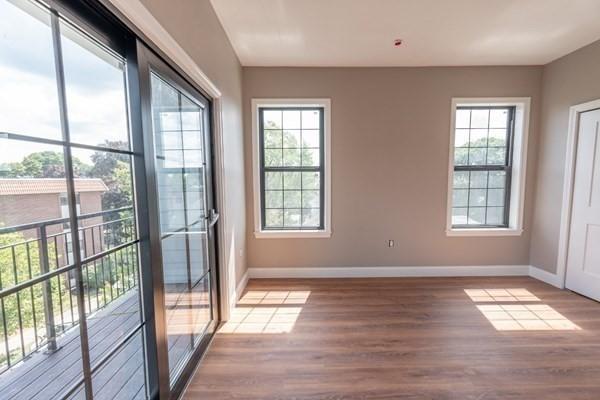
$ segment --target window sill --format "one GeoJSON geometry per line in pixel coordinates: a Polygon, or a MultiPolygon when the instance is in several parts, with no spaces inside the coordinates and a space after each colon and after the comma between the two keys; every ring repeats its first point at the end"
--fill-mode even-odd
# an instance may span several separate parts
{"type": "Polygon", "coordinates": [[[517,236],[521,236],[523,232],[523,229],[509,228],[458,228],[454,229],[446,229],[446,235],[450,237],[480,237],[517,236]]]}
{"type": "Polygon", "coordinates": [[[285,230],[274,230],[272,231],[254,231],[255,238],[291,239],[292,238],[331,238],[331,230],[296,230],[298,231],[290,230],[292,231],[285,230]]]}

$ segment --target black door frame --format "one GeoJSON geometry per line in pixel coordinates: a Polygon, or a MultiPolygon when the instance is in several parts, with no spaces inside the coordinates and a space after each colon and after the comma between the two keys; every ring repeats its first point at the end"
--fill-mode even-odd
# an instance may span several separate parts
{"type": "Polygon", "coordinates": [[[151,250],[155,319],[155,335],[157,339],[158,379],[161,398],[177,398],[182,394],[198,363],[205,352],[220,320],[219,313],[217,242],[215,226],[207,223],[208,259],[210,271],[211,313],[213,318],[206,329],[206,334],[197,345],[178,377],[174,385],[170,387],[169,376],[168,349],[163,271],[157,180],[155,164],[155,151],[153,129],[151,95],[151,76],[154,72],[188,97],[203,105],[206,111],[205,118],[210,132],[204,138],[207,151],[206,164],[206,190],[208,194],[207,211],[215,208],[216,201],[214,187],[212,144],[212,108],[210,100],[197,90],[141,41],[137,40],[137,54],[140,88],[140,96],[143,121],[145,168],[147,178],[149,225],[149,239],[151,250]]]}

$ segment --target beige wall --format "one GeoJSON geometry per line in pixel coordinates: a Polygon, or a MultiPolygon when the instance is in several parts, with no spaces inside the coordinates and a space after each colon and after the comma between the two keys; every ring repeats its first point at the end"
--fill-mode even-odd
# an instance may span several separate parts
{"type": "Polygon", "coordinates": [[[224,152],[227,203],[224,210],[220,210],[226,217],[225,235],[226,239],[225,247],[226,263],[236,269],[236,282],[240,280],[246,269],[245,254],[245,207],[242,118],[241,94],[242,88],[242,72],[240,64],[226,35],[211,5],[209,0],[142,0],[143,3],[161,24],[192,58],[223,94],[224,152]]]}
{"type": "Polygon", "coordinates": [[[600,40],[547,65],[543,68],[542,91],[542,111],[538,160],[538,170],[535,207],[530,261],[532,265],[552,272],[556,271],[557,250],[559,233],[565,160],[565,150],[570,106],[600,98],[600,40]]]}
{"type": "Polygon", "coordinates": [[[243,93],[246,166],[248,266],[253,267],[473,265],[528,264],[530,239],[541,81],[541,67],[475,67],[471,68],[243,68],[243,93]],[[255,239],[253,233],[252,160],[251,155],[251,99],[263,97],[331,97],[332,107],[332,235],[331,239],[255,239]],[[521,237],[451,238],[445,235],[451,97],[532,97],[532,106],[524,233],[521,237]],[[387,248],[387,239],[395,239],[396,248],[387,248]]]}

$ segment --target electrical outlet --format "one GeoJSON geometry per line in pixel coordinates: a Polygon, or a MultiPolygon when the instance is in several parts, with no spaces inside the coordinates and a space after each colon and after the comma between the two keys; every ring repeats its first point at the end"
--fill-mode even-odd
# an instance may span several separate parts
{"type": "Polygon", "coordinates": [[[394,240],[388,240],[388,247],[392,248],[395,245],[394,240]]]}

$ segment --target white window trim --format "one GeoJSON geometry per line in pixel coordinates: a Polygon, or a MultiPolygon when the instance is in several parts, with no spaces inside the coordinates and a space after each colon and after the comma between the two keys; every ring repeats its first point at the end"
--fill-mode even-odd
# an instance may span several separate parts
{"type": "Polygon", "coordinates": [[[447,211],[446,232],[447,236],[520,236],[523,232],[523,221],[527,159],[527,149],[529,132],[530,106],[531,99],[527,97],[521,98],[453,98],[451,109],[451,126],[449,150],[449,161],[447,199],[447,211]],[[513,153],[512,182],[509,215],[509,228],[452,228],[452,201],[454,170],[454,157],[455,123],[456,108],[460,106],[516,106],[515,119],[513,153]]]}
{"type": "Polygon", "coordinates": [[[254,210],[254,234],[256,238],[327,238],[331,237],[331,119],[331,99],[321,98],[319,99],[252,99],[251,103],[252,111],[252,154],[253,176],[254,210]],[[260,173],[258,108],[263,107],[299,107],[297,106],[316,107],[323,107],[324,111],[324,125],[323,129],[324,139],[325,176],[324,193],[324,229],[320,230],[262,230],[261,223],[261,198],[260,173]]]}

